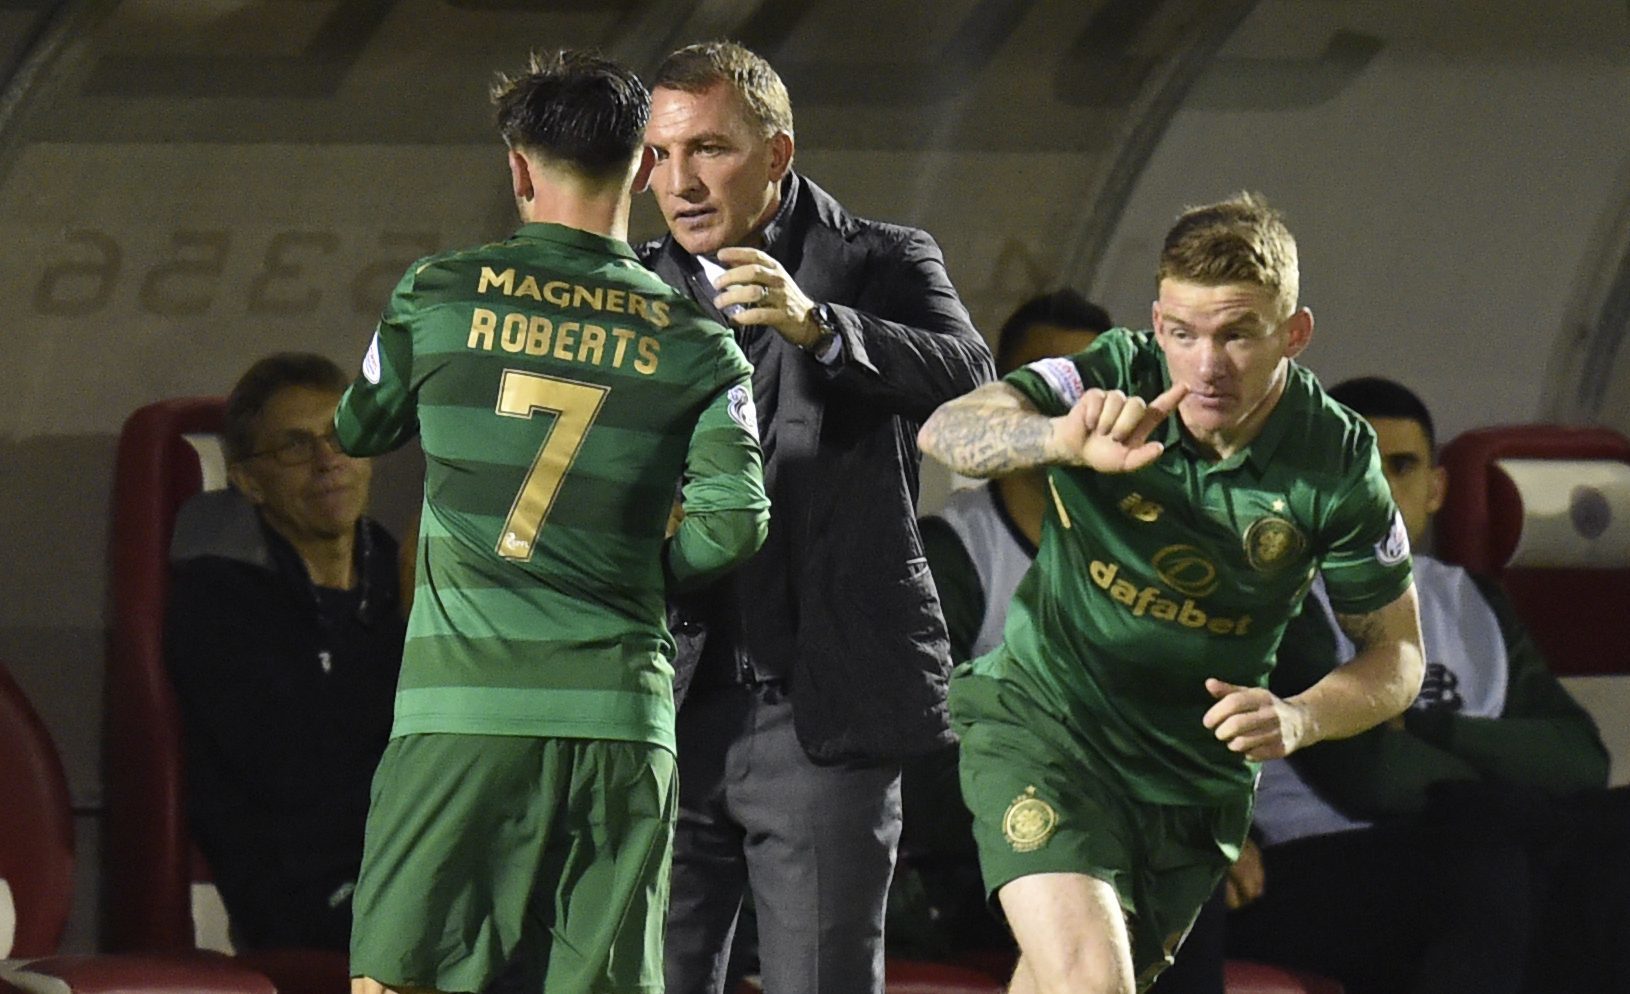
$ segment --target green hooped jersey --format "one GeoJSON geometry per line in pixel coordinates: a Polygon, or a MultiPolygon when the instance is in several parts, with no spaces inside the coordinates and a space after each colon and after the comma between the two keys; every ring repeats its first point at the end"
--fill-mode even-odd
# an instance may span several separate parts
{"type": "MultiPolygon", "coordinates": [[[[1085,469],[1054,467],[1048,472],[1053,501],[1046,517],[1036,563],[1019,586],[1007,619],[1003,646],[974,662],[975,671],[1017,681],[1046,708],[1053,711],[1145,801],[1173,804],[1208,803],[1236,796],[1254,782],[1255,767],[1227,749],[1201,722],[1213,701],[1203,686],[1207,676],[1250,687],[1264,685],[1286,624],[1322,570],[1337,611],[1363,613],[1385,606],[1405,592],[1411,579],[1408,540],[1380,467],[1372,430],[1360,418],[1327,397],[1310,372],[1291,362],[1286,390],[1249,448],[1217,462],[1200,455],[1174,415],[1155,431],[1167,448],[1153,465],[1129,474],[1099,474],[1085,469]]],[[[1087,388],[1119,389],[1150,401],[1171,385],[1166,363],[1152,333],[1116,329],[1073,358],[1041,359],[1005,378],[1050,417],[1064,414],[1087,388]]]]}
{"type": "Polygon", "coordinates": [[[415,591],[396,702],[393,735],[444,732],[618,739],[673,746],[672,641],[665,624],[664,533],[682,472],[689,474],[684,498],[689,513],[766,507],[747,362],[729,333],[638,263],[626,243],[558,225],[532,223],[504,242],[432,256],[415,264],[399,282],[335,422],[340,441],[353,454],[372,455],[397,447],[418,432],[426,463],[415,591]]]}

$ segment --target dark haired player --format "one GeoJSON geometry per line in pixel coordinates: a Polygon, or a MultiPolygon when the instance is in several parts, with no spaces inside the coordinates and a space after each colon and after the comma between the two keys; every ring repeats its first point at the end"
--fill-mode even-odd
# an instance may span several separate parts
{"type": "Polygon", "coordinates": [[[747,362],[728,333],[639,264],[625,241],[631,189],[646,182],[652,159],[642,148],[650,95],[626,68],[588,55],[559,52],[500,82],[494,93],[522,227],[506,241],[421,259],[400,281],[335,422],[342,444],[352,453],[379,453],[419,432],[427,463],[414,599],[391,738],[374,785],[352,942],[353,989],[483,990],[508,964],[549,992],[648,992],[662,989],[662,939],[676,802],[671,638],[664,621],[664,590],[717,575],[759,547],[768,519],[747,362]],[[675,487],[684,474],[684,518],[670,539],[664,538],[675,487]]]}

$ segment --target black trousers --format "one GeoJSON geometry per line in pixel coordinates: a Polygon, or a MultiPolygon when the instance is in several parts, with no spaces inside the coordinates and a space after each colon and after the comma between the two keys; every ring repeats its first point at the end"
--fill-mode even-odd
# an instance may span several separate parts
{"type": "Polygon", "coordinates": [[[784,994],[882,994],[884,906],[901,830],[900,765],[816,766],[795,739],[790,701],[773,687],[692,688],[678,719],[680,810],[676,830],[665,973],[668,994],[720,994],[724,987],[731,945],[744,894],[750,889],[757,921],[760,969],[766,991],[784,994]]]}

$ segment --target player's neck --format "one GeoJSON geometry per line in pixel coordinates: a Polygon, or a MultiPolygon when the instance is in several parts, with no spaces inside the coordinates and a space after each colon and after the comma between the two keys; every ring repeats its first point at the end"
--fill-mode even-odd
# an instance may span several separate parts
{"type": "Polygon", "coordinates": [[[619,240],[626,241],[630,211],[630,198],[626,193],[610,189],[589,189],[539,182],[534,189],[532,199],[518,202],[522,220],[532,223],[552,223],[619,240]]]}
{"type": "Polygon", "coordinates": [[[994,483],[998,498],[1013,523],[1033,547],[1038,547],[1048,496],[1045,470],[1037,469],[1015,473],[998,479],[994,483]]]}

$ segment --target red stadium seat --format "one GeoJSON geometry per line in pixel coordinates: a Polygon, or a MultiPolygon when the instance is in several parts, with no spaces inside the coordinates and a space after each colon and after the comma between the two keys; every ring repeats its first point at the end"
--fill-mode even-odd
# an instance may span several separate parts
{"type": "Polygon", "coordinates": [[[1564,461],[1570,470],[1589,464],[1630,464],[1630,439],[1606,428],[1529,425],[1475,429],[1458,436],[1443,449],[1441,461],[1450,476],[1446,504],[1436,517],[1437,549],[1442,558],[1501,581],[1550,665],[1560,675],[1630,674],[1630,568],[1630,559],[1605,564],[1592,560],[1593,541],[1614,515],[1624,516],[1630,509],[1615,506],[1587,485],[1557,499],[1570,502],[1552,514],[1574,529],[1573,542],[1559,541],[1542,566],[1510,562],[1527,529],[1532,533],[1537,508],[1527,507],[1511,474],[1512,460],[1564,461]]]}
{"type": "MultiPolygon", "coordinates": [[[[193,950],[202,937],[212,945],[226,946],[224,920],[212,923],[201,909],[195,915],[195,897],[213,897],[208,868],[194,845],[186,820],[184,767],[178,707],[163,657],[163,625],[167,598],[169,549],[177,510],[193,494],[225,485],[225,469],[218,438],[224,411],[224,398],[194,397],[161,401],[139,409],[126,421],[119,443],[114,484],[111,541],[113,619],[107,665],[105,725],[103,868],[104,943],[110,950],[131,952],[193,950]]],[[[241,954],[236,969],[251,967],[271,978],[283,994],[346,994],[350,974],[345,954],[318,950],[268,950],[241,954]]]]}
{"type": "MultiPolygon", "coordinates": [[[[7,882],[15,915],[15,930],[8,953],[14,957],[40,957],[55,953],[68,921],[73,889],[74,841],[70,801],[65,774],[47,729],[4,667],[0,667],[0,880],[7,882]]],[[[0,959],[7,955],[5,937],[0,935],[0,959]]]]}
{"type": "Polygon", "coordinates": [[[162,632],[168,589],[168,553],[175,514],[183,502],[202,488],[206,471],[190,438],[212,439],[220,428],[225,401],[216,397],[168,399],[139,409],[126,422],[119,441],[112,502],[111,555],[112,619],[106,678],[103,857],[103,939],[109,950],[130,951],[190,949],[196,946],[190,887],[200,863],[186,824],[180,718],[163,658],[162,632]]]}
{"type": "Polygon", "coordinates": [[[1251,962],[1232,960],[1225,964],[1225,989],[1228,994],[1343,994],[1344,988],[1335,981],[1294,970],[1251,962]]]}
{"type": "Polygon", "coordinates": [[[230,957],[201,951],[109,956],[72,956],[30,961],[9,972],[8,980],[22,991],[59,991],[63,994],[278,994],[279,989],[270,979],[230,957]]]}
{"type": "MultiPolygon", "coordinates": [[[[200,951],[137,955],[55,955],[68,920],[73,890],[73,841],[72,816],[66,779],[57,753],[45,727],[4,667],[0,667],[0,879],[5,880],[15,906],[16,927],[7,959],[0,959],[0,994],[49,991],[78,994],[276,994],[277,986],[255,965],[200,951]]],[[[0,957],[8,954],[0,942],[0,957]]]]}
{"type": "Polygon", "coordinates": [[[1000,994],[1005,988],[1004,979],[995,977],[983,971],[961,966],[939,963],[913,961],[890,958],[885,963],[885,994],[1000,994]]]}

